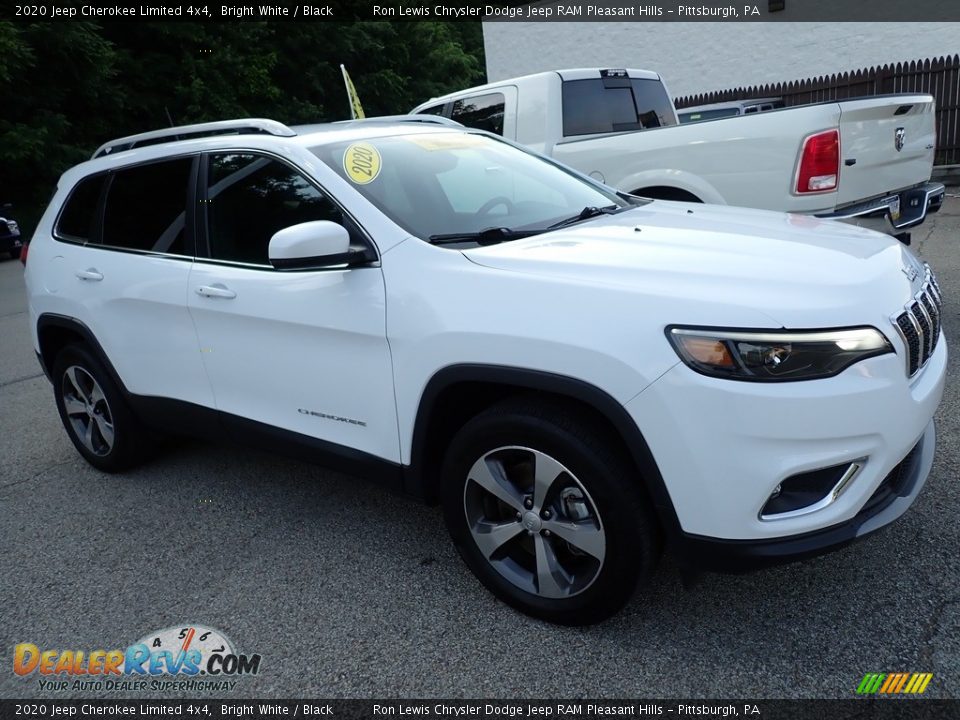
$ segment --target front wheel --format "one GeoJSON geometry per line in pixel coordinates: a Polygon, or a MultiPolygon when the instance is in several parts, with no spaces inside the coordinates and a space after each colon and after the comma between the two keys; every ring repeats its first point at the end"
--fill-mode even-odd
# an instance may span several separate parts
{"type": "Polygon", "coordinates": [[[561,405],[532,401],[509,401],[486,411],[466,424],[452,442],[444,464],[442,498],[447,526],[463,559],[484,585],[502,600],[528,614],[559,624],[584,625],[600,621],[617,612],[629,599],[638,583],[651,574],[659,554],[659,533],[635,468],[608,439],[593,431],[589,421],[561,405]]]}

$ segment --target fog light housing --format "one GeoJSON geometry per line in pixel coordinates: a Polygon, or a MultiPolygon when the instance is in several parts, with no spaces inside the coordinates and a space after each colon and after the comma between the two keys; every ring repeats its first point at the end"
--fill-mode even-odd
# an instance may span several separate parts
{"type": "Polygon", "coordinates": [[[862,458],[851,462],[794,475],[782,481],[775,487],[762,509],[759,516],[762,521],[777,520],[795,517],[820,510],[833,503],[843,493],[865,464],[866,459],[862,458]]]}

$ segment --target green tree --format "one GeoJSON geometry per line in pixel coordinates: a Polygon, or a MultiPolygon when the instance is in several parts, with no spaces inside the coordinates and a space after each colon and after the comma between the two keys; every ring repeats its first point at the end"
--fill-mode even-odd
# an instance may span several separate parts
{"type": "Polygon", "coordinates": [[[76,23],[21,25],[0,21],[0,96],[5,100],[0,118],[0,165],[3,169],[0,184],[0,202],[14,202],[27,229],[31,226],[55,185],[58,177],[65,169],[88,157],[95,139],[110,134],[113,123],[108,109],[115,90],[113,83],[115,53],[110,44],[100,36],[98,27],[91,23],[76,23]]]}
{"type": "Polygon", "coordinates": [[[349,69],[367,115],[401,114],[430,97],[484,82],[481,23],[285,22],[190,23],[186,22],[88,22],[15,24],[0,21],[0,92],[6,100],[0,120],[0,202],[14,202],[17,217],[29,232],[46,202],[61,172],[84,159],[106,139],[177,124],[251,116],[268,117],[292,124],[349,119],[349,107],[339,68],[341,62],[349,69]]]}

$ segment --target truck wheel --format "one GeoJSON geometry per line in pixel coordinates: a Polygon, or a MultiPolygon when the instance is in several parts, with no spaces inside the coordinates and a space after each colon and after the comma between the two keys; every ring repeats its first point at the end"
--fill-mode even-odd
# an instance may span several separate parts
{"type": "Polygon", "coordinates": [[[689,192],[677,188],[667,187],[651,187],[636,190],[629,194],[648,198],[675,201],[698,203],[704,202],[699,197],[689,192]]]}
{"type": "Polygon", "coordinates": [[[91,465],[105,472],[115,472],[127,469],[145,460],[151,448],[150,436],[127,406],[120,391],[97,358],[85,346],[74,344],[65,347],[56,357],[52,373],[56,405],[67,434],[79,452],[91,465]]]}
{"type": "Polygon", "coordinates": [[[462,558],[484,585],[503,601],[530,615],[563,625],[585,625],[598,622],[617,612],[628,601],[639,582],[650,577],[660,553],[660,533],[635,468],[608,440],[591,429],[589,422],[560,404],[518,400],[499,404],[469,421],[452,440],[443,467],[442,503],[447,527],[462,558]]]}

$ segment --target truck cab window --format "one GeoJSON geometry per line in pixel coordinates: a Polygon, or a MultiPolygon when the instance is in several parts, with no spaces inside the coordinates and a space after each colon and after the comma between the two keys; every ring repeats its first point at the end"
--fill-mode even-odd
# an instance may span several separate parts
{"type": "Polygon", "coordinates": [[[468,127],[489,131],[502,136],[503,130],[505,107],[505,96],[501,93],[492,93],[454,101],[451,118],[468,127]]]}
{"type": "Polygon", "coordinates": [[[562,88],[563,133],[566,137],[645,129],[675,124],[675,117],[671,101],[659,81],[643,79],[625,79],[616,83],[606,82],[604,78],[564,81],[562,88]]]}

